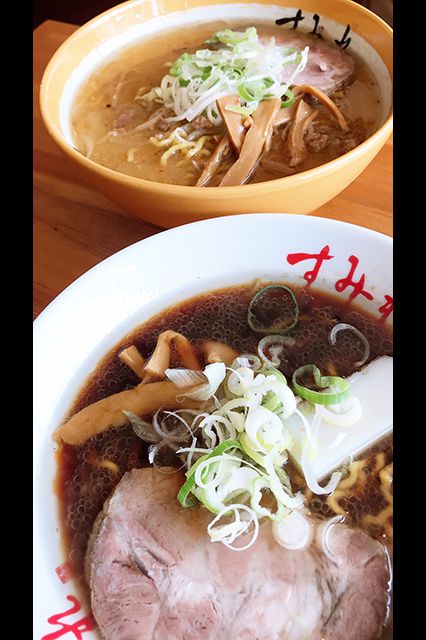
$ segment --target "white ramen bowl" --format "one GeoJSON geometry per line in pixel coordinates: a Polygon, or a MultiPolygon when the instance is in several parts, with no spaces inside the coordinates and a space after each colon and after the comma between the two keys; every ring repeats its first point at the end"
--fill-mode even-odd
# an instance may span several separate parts
{"type": "Polygon", "coordinates": [[[354,303],[388,323],[392,321],[391,305],[392,287],[392,238],[367,229],[328,219],[285,214],[253,214],[219,218],[195,223],[164,232],[134,244],[103,261],[78,279],[63,292],[39,315],[34,325],[34,640],[51,640],[60,629],[69,629],[63,636],[92,640],[99,640],[97,633],[91,630],[86,610],[75,584],[68,577],[61,544],[56,497],[53,485],[56,471],[52,433],[61,422],[76,394],[98,362],[123,336],[165,308],[195,295],[220,287],[248,282],[256,278],[268,280],[285,280],[298,285],[306,284],[317,264],[319,270],[311,287],[336,294],[343,301],[356,295],[354,303]],[[321,263],[314,257],[295,253],[328,256],[321,263]]]}

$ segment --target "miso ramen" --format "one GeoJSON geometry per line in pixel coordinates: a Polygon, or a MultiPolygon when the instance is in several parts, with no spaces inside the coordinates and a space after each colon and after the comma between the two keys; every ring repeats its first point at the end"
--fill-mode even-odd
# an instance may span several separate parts
{"type": "Polygon", "coordinates": [[[271,24],[217,21],[167,32],[123,50],[93,73],[79,91],[72,110],[72,128],[74,144],[80,152],[101,165],[133,177],[178,185],[231,186],[275,179],[307,170],[332,160],[353,149],[377,130],[381,116],[381,99],[378,84],[371,70],[348,48],[344,49],[320,35],[307,34],[300,30],[271,24]]]}

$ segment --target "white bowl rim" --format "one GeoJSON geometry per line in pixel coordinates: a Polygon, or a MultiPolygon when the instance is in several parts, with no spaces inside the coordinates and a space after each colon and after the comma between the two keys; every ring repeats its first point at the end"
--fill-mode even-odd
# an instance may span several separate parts
{"type": "MultiPolygon", "coordinates": [[[[103,265],[112,263],[119,259],[131,249],[139,245],[147,246],[150,243],[156,243],[158,237],[166,235],[170,237],[174,235],[178,236],[185,232],[187,228],[197,225],[208,226],[212,223],[213,227],[217,221],[231,220],[234,216],[230,215],[226,215],[216,218],[211,218],[181,225],[173,228],[167,229],[146,238],[137,241],[112,254],[85,272],[69,285],[50,302],[33,321],[36,329],[55,308],[72,291],[83,284],[97,274],[103,265]]],[[[319,216],[310,217],[303,214],[288,214],[283,212],[281,213],[251,213],[238,215],[238,218],[242,223],[245,218],[253,219],[257,217],[260,223],[265,221],[265,216],[280,217],[284,216],[288,218],[289,222],[293,219],[314,219],[323,220],[337,228],[342,226],[359,230],[360,228],[367,234],[381,239],[385,242],[393,244],[393,237],[374,230],[351,223],[319,216]]]]}
{"type": "MultiPolygon", "coordinates": [[[[46,577],[46,559],[50,557],[50,546],[46,542],[46,517],[56,509],[56,498],[52,492],[46,500],[46,490],[49,486],[43,476],[46,454],[52,426],[63,414],[65,408],[50,407],[47,412],[43,406],[45,391],[43,387],[44,363],[36,359],[44,349],[49,349],[52,327],[64,318],[62,311],[83,297],[92,295],[97,282],[102,282],[110,269],[119,271],[126,259],[151,252],[161,253],[161,249],[170,242],[187,244],[201,233],[212,239],[216,233],[230,234],[237,229],[244,230],[247,237],[256,233],[256,237],[251,240],[255,243],[268,230],[274,229],[282,231],[302,230],[308,242],[316,243],[320,231],[327,231],[327,237],[340,239],[345,247],[353,241],[362,241],[357,251],[360,255],[365,244],[365,255],[376,253],[369,258],[378,261],[378,254],[382,254],[387,258],[383,261],[389,266],[392,252],[392,238],[367,228],[333,219],[292,214],[273,214],[263,213],[221,217],[192,223],[164,231],[130,245],[107,258],[86,272],[70,285],[49,304],[34,321],[34,344],[36,357],[34,363],[35,382],[34,407],[34,478],[33,482],[34,532],[34,574],[35,590],[34,625],[40,632],[40,637],[47,632],[46,625],[47,613],[52,613],[46,601],[49,595],[62,601],[70,588],[52,581],[55,576],[46,577]],[[43,422],[42,417],[47,415],[49,419],[43,422]],[[370,251],[372,243],[377,251],[370,251]]],[[[68,382],[69,389],[64,393],[68,398],[67,407],[78,390],[79,385],[74,374],[68,382]]],[[[203,285],[200,290],[207,292],[217,286],[203,285]]],[[[56,519],[51,525],[50,535],[55,536],[56,519]]],[[[84,361],[85,372],[83,380],[89,372],[84,361]]],[[[116,337],[112,342],[112,346],[121,339],[116,337]]],[[[100,358],[107,353],[106,349],[99,354],[100,358]]],[[[201,284],[209,279],[201,277],[201,284]]],[[[55,354],[47,354],[51,361],[55,354]]],[[[68,607],[65,600],[62,611],[68,607]]],[[[248,281],[252,278],[243,278],[241,282],[248,281]]],[[[144,323],[149,315],[138,323],[144,323]]],[[[54,567],[50,564],[51,574],[54,567]]],[[[235,284],[231,279],[229,285],[235,284]]],[[[143,304],[137,308],[144,309],[143,304]]]]}

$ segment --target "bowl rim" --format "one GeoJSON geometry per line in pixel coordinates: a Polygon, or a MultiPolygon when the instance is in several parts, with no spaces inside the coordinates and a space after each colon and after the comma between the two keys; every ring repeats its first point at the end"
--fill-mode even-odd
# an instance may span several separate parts
{"type": "MultiPolygon", "coordinates": [[[[274,232],[273,243],[281,248],[281,236],[288,251],[300,250],[300,241],[316,244],[320,240],[314,230],[321,229],[320,238],[329,242],[338,263],[346,263],[346,255],[356,248],[387,274],[393,250],[393,237],[362,226],[329,218],[296,214],[256,213],[238,217],[231,215],[194,222],[170,229],[133,243],[116,252],[88,270],[62,291],[38,316],[34,322],[34,361],[33,462],[34,628],[38,633],[33,637],[49,637],[53,631],[46,622],[55,610],[65,611],[70,594],[81,596],[74,581],[64,584],[57,571],[66,559],[63,548],[59,551],[61,539],[58,535],[58,502],[51,481],[51,472],[56,473],[51,434],[91,373],[110,349],[105,342],[116,344],[127,334],[127,320],[131,321],[132,330],[152,317],[151,299],[142,300],[136,314],[144,316],[136,320],[132,309],[125,310],[126,327],[121,317],[116,317],[111,328],[107,326],[99,327],[96,314],[91,324],[102,334],[98,342],[91,340],[87,351],[68,310],[72,307],[83,321],[89,309],[80,304],[82,300],[104,295],[104,286],[111,293],[112,275],[119,274],[119,286],[114,291],[109,305],[114,304],[121,291],[122,278],[137,278],[137,287],[143,289],[147,286],[139,277],[141,273],[140,264],[145,264],[150,255],[158,255],[159,246],[178,244],[196,238],[210,238],[227,232],[228,248],[233,242],[232,229],[247,229],[253,246],[259,242],[258,229],[262,238],[268,238],[273,230],[286,231],[285,236],[274,232]],[[63,338],[68,328],[72,328],[70,341],[60,367],[56,364],[62,348],[68,343],[63,338]],[[134,272],[122,266],[136,261],[139,266],[134,272]],[[75,358],[76,362],[69,368],[69,360],[75,358]],[[52,391],[51,383],[54,379],[57,388],[52,391]],[[93,288],[101,282],[105,284],[100,288],[93,288]]],[[[233,285],[235,272],[244,274],[244,282],[250,282],[242,246],[235,266],[231,259],[225,268],[230,282],[211,286],[209,269],[196,270],[203,293],[233,285]]],[[[180,302],[200,293],[197,289],[197,278],[193,277],[187,282],[191,292],[182,294],[180,281],[172,283],[167,279],[164,292],[159,288],[156,294],[161,310],[154,310],[154,314],[166,310],[171,304],[164,300],[164,294],[176,294],[180,302]]],[[[263,242],[267,271],[270,260],[281,268],[281,252],[275,259],[263,242]]],[[[188,261],[198,263],[205,258],[201,249],[196,258],[189,257],[188,261]]],[[[151,270],[148,283],[149,288],[154,277],[151,270]]],[[[101,306],[96,305],[98,315],[103,313],[101,306]]],[[[87,601],[81,600],[84,609],[87,601]]],[[[372,285],[380,281],[372,279],[372,285]]]]}
{"type": "MultiPolygon", "coordinates": [[[[126,246],[103,259],[80,275],[60,292],[38,315],[33,322],[34,331],[38,331],[39,324],[44,324],[45,320],[69,293],[85,282],[91,280],[103,267],[105,263],[111,264],[120,259],[123,254],[139,245],[146,247],[150,244],[157,244],[159,235],[162,238],[165,234],[169,237],[175,235],[179,237],[188,227],[199,226],[207,227],[231,223],[229,222],[236,217],[232,215],[225,215],[217,217],[204,219],[166,229],[147,237],[136,241],[126,246]]],[[[312,219],[317,220],[337,229],[343,229],[361,231],[367,236],[374,237],[379,241],[389,246],[393,247],[393,237],[370,228],[341,220],[322,216],[307,216],[303,214],[263,212],[265,213],[248,213],[240,214],[238,218],[243,229],[245,219],[253,220],[257,218],[260,225],[272,217],[278,220],[285,218],[286,224],[291,224],[292,220],[303,220],[303,224],[309,225],[312,219]]]]}
{"type": "MultiPolygon", "coordinates": [[[[53,55],[46,67],[41,80],[39,100],[42,119],[50,135],[66,156],[70,156],[76,163],[84,166],[90,173],[99,175],[110,181],[132,188],[141,188],[156,193],[167,191],[170,195],[181,196],[187,196],[191,195],[201,199],[209,199],[215,196],[233,197],[241,195],[241,188],[248,196],[250,191],[256,191],[263,190],[268,192],[278,190],[286,186],[291,187],[305,183],[314,177],[318,178],[340,167],[344,167],[370,151],[378,143],[382,140],[386,141],[393,131],[393,103],[391,102],[390,111],[385,121],[376,131],[357,147],[332,160],[318,166],[296,174],[261,182],[226,187],[219,190],[213,186],[201,187],[194,185],[178,185],[158,182],[126,175],[99,164],[85,156],[69,143],[65,138],[60,128],[50,122],[48,103],[49,98],[47,89],[49,85],[49,77],[54,74],[56,63],[68,46],[81,35],[83,31],[89,30],[98,23],[121,13],[131,6],[146,2],[146,0],[128,0],[99,14],[89,21],[81,26],[62,43],[53,55]]],[[[382,19],[376,14],[351,0],[339,0],[341,4],[348,5],[375,22],[393,39],[393,29],[382,19]]],[[[393,82],[392,74],[390,74],[392,86],[393,82]]]]}

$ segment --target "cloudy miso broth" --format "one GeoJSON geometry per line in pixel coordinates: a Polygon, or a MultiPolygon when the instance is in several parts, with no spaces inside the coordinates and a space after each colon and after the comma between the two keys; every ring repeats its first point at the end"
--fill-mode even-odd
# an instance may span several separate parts
{"type": "MultiPolygon", "coordinates": [[[[73,106],[71,120],[74,144],[78,150],[92,160],[115,171],[138,178],[179,185],[194,185],[200,181],[227,133],[228,124],[221,119],[214,104],[194,118],[176,121],[176,114],[157,99],[144,101],[143,97],[156,87],[162,86],[162,79],[179,56],[207,47],[215,49],[215,45],[204,44],[213,34],[228,29],[245,29],[252,26],[252,22],[223,20],[164,32],[160,35],[120,51],[91,74],[80,90],[73,106]]],[[[309,169],[334,159],[358,145],[376,130],[380,122],[381,103],[378,85],[371,71],[350,50],[343,52],[331,42],[339,56],[351,56],[354,67],[349,78],[327,92],[348,123],[348,130],[342,130],[332,112],[312,95],[296,96],[289,119],[283,118],[284,108],[280,110],[275,121],[271,125],[268,141],[248,175],[235,177],[236,183],[257,182],[274,179],[309,169]],[[305,127],[300,141],[300,132],[293,130],[298,102],[304,102],[305,127]],[[295,149],[290,141],[298,140],[295,149]]],[[[284,43],[297,32],[313,51],[319,40],[301,31],[259,22],[256,29],[265,41],[272,37],[284,43]]],[[[231,145],[220,157],[220,161],[200,186],[218,186],[239,157],[231,145]]],[[[256,114],[241,117],[241,127],[248,131],[256,114]]],[[[189,81],[179,79],[182,85],[189,81]]]]}

